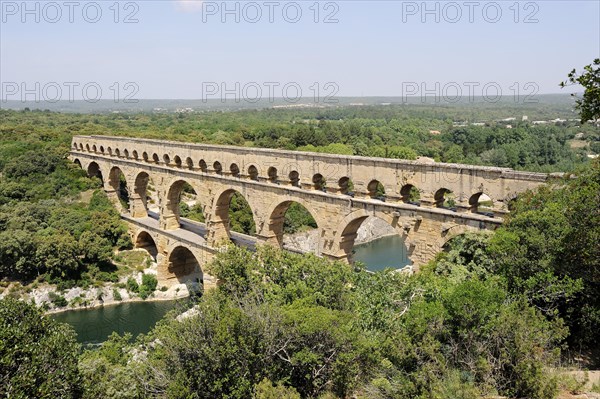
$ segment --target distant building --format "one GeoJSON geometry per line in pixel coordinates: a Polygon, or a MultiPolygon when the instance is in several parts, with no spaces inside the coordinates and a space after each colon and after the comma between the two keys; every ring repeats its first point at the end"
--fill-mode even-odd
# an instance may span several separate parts
{"type": "Polygon", "coordinates": [[[578,132],[580,133],[575,134],[574,138],[577,139],[582,139],[584,137],[584,133],[582,132],[578,132]]]}
{"type": "Polygon", "coordinates": [[[485,123],[483,122],[475,122],[470,125],[477,126],[485,126],[485,123]]]}
{"type": "Polygon", "coordinates": [[[506,126],[507,129],[512,129],[512,125],[509,124],[507,125],[506,126]]]}
{"type": "Polygon", "coordinates": [[[527,121],[528,120],[528,116],[524,115],[522,117],[522,121],[527,121]]]}
{"type": "Polygon", "coordinates": [[[440,131],[436,130],[430,130],[429,133],[433,135],[440,135],[441,133],[440,131]]]}
{"type": "Polygon", "coordinates": [[[532,123],[535,125],[547,124],[549,122],[545,121],[533,121],[532,123]]]}

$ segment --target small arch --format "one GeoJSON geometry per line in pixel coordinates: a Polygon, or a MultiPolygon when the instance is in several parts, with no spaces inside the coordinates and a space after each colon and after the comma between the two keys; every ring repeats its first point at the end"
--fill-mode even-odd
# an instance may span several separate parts
{"type": "Polygon", "coordinates": [[[469,199],[469,208],[472,213],[480,213],[493,214],[493,200],[486,194],[482,192],[479,192],[472,195],[469,199]]]}
{"type": "Polygon", "coordinates": [[[180,168],[182,165],[182,161],[180,157],[176,155],[174,158],[174,162],[176,166],[176,167],[180,168]]]}
{"type": "Polygon", "coordinates": [[[258,170],[255,165],[250,165],[248,169],[248,175],[252,181],[253,180],[258,181],[259,179],[259,175],[258,170]]]}
{"type": "Polygon", "coordinates": [[[100,151],[103,155],[105,152],[105,148],[102,146],[100,146],[100,151]]]}
{"type": "Polygon", "coordinates": [[[231,175],[235,177],[239,177],[240,171],[240,170],[237,164],[236,163],[232,163],[230,166],[230,171],[231,175]]]}
{"type": "Polygon", "coordinates": [[[79,149],[82,151],[84,150],[84,146],[83,143],[80,143],[79,149]]]}
{"type": "Polygon", "coordinates": [[[111,147],[108,147],[107,150],[108,155],[111,156],[113,155],[113,151],[111,147]]]}
{"type": "Polygon", "coordinates": [[[126,148],[123,152],[124,157],[128,159],[129,157],[129,152],[126,148]]]}
{"type": "Polygon", "coordinates": [[[154,262],[156,262],[158,253],[158,249],[156,244],[154,240],[150,234],[146,231],[141,231],[138,235],[135,241],[134,247],[147,251],[150,256],[154,262]]]}
{"type": "Polygon", "coordinates": [[[326,181],[324,177],[319,173],[318,173],[314,175],[313,176],[312,180],[314,188],[314,189],[324,191],[326,191],[326,181]]]}
{"type": "Polygon", "coordinates": [[[294,170],[289,173],[289,178],[291,186],[300,187],[300,181],[299,172],[298,172],[294,170]]]}
{"type": "Polygon", "coordinates": [[[176,246],[171,252],[168,257],[167,266],[165,271],[167,275],[165,279],[176,279],[181,283],[191,280],[198,280],[198,282],[202,283],[203,274],[199,262],[192,252],[188,248],[181,246],[176,246]]]}
{"type": "Polygon", "coordinates": [[[222,174],[222,166],[220,162],[219,161],[215,161],[213,164],[213,168],[216,174],[222,174]]]}
{"type": "Polygon", "coordinates": [[[193,160],[189,157],[187,157],[186,160],[186,165],[189,170],[193,170],[193,165],[194,167],[193,160]]]}
{"type": "Polygon", "coordinates": [[[270,166],[272,167],[269,167],[267,172],[268,176],[268,180],[273,183],[276,183],[278,179],[278,173],[277,168],[270,166]]]}
{"type": "Polygon", "coordinates": [[[407,184],[403,186],[402,186],[400,191],[401,199],[403,202],[408,203],[415,204],[420,204],[420,194],[419,190],[413,185],[411,184],[407,184]]]}
{"type": "Polygon", "coordinates": [[[152,159],[154,163],[158,164],[160,162],[158,154],[154,153],[152,156],[152,159]]]}
{"type": "Polygon", "coordinates": [[[75,141],[73,144],[73,149],[76,150],[78,149],[78,145],[75,141]]]}
{"type": "Polygon", "coordinates": [[[73,162],[80,168],[82,168],[82,165],[79,159],[75,159],[73,162]]]}
{"type": "Polygon", "coordinates": [[[132,155],[133,159],[138,160],[138,156],[139,156],[137,151],[135,149],[132,153],[132,155]]]}
{"type": "Polygon", "coordinates": [[[89,152],[90,152],[90,148],[89,144],[86,144],[86,151],[89,152]]]}
{"type": "Polygon", "coordinates": [[[456,204],[455,201],[454,196],[452,191],[446,188],[439,188],[434,195],[434,203],[435,207],[444,208],[454,208],[456,204]]]}
{"type": "Polygon", "coordinates": [[[367,186],[367,193],[369,197],[383,201],[385,201],[386,196],[385,189],[382,183],[374,178],[367,186]]]}
{"type": "Polygon", "coordinates": [[[115,149],[115,156],[119,157],[120,155],[120,151],[117,147],[117,149],[115,149]]]}
{"type": "Polygon", "coordinates": [[[352,181],[349,177],[345,176],[338,180],[338,184],[340,193],[345,195],[354,196],[354,185],[352,181]]]}
{"type": "Polygon", "coordinates": [[[92,146],[92,151],[95,153],[97,153],[97,146],[95,145],[92,146]]]}
{"type": "Polygon", "coordinates": [[[169,165],[170,163],[170,158],[168,154],[164,154],[163,157],[163,161],[165,165],[169,165]]]}
{"type": "Polygon", "coordinates": [[[199,166],[202,172],[206,173],[208,169],[207,163],[202,159],[199,162],[199,166]]]}
{"type": "Polygon", "coordinates": [[[149,162],[149,156],[147,152],[143,152],[142,156],[144,161],[147,162],[149,162]]]}

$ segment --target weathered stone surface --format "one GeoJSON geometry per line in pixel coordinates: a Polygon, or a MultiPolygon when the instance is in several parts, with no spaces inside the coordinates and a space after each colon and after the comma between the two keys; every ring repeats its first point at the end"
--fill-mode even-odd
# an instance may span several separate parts
{"type": "Polygon", "coordinates": [[[256,239],[263,244],[283,245],[283,222],[285,213],[291,203],[298,202],[309,210],[318,224],[313,246],[317,255],[348,261],[360,226],[371,217],[376,217],[405,239],[410,259],[416,267],[432,259],[449,239],[468,230],[493,230],[503,222],[501,217],[507,210],[507,203],[519,192],[537,187],[552,177],[546,174],[523,172],[500,168],[322,154],[278,150],[182,143],[143,139],[97,136],[75,136],[73,140],[70,158],[90,174],[102,178],[105,191],[130,224],[132,237],[138,247],[156,245],[159,284],[169,286],[191,280],[209,285],[216,284],[204,266],[230,237],[228,213],[230,199],[236,191],[244,197],[251,207],[257,230],[256,239]],[[193,187],[206,219],[206,236],[186,239],[170,233],[180,228],[179,201],[186,182],[193,187]],[[123,209],[118,194],[121,172],[125,177],[130,195],[130,209],[123,209]],[[493,202],[492,217],[476,213],[478,199],[484,193],[493,202]],[[444,191],[454,192],[456,210],[442,209],[444,191]],[[407,193],[412,186],[420,190],[421,206],[409,203],[407,193]],[[158,207],[159,221],[158,226],[148,226],[148,207],[158,207]],[[380,182],[385,189],[385,202],[374,191],[374,182],[380,182]],[[349,178],[354,183],[354,197],[345,194],[349,178]]]}

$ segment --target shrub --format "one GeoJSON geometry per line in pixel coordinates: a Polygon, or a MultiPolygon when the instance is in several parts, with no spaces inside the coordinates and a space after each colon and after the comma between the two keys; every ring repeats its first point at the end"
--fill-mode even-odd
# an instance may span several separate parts
{"type": "Polygon", "coordinates": [[[113,298],[117,301],[121,301],[122,299],[122,297],[118,289],[117,288],[113,288],[113,298]]]}
{"type": "Polygon", "coordinates": [[[64,307],[68,305],[68,301],[63,297],[65,296],[59,295],[55,292],[51,291],[48,295],[50,300],[55,306],[60,307],[64,307]]]}
{"type": "Polygon", "coordinates": [[[127,286],[127,290],[131,292],[137,293],[139,290],[139,286],[137,282],[134,278],[130,277],[129,277],[126,284],[127,286]]]}
{"type": "Polygon", "coordinates": [[[142,277],[142,285],[148,287],[148,288],[151,292],[155,291],[158,283],[157,278],[152,274],[144,274],[142,277]]]}

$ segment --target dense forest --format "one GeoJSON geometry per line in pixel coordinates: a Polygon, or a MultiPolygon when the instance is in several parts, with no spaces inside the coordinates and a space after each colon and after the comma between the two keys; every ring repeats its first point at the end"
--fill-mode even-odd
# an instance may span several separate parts
{"type": "Polygon", "coordinates": [[[569,360],[572,353],[594,356],[600,336],[600,303],[597,296],[600,282],[600,208],[600,163],[595,162],[578,177],[559,189],[544,188],[521,197],[506,224],[494,233],[461,235],[450,242],[448,249],[415,276],[389,271],[368,274],[361,267],[329,262],[311,255],[296,255],[264,246],[255,253],[233,246],[207,266],[223,283],[203,295],[183,319],[172,313],[151,332],[133,342],[131,336],[114,335],[99,348],[81,351],[71,331],[42,315],[31,305],[5,298],[0,305],[0,336],[2,340],[2,393],[11,397],[141,398],[148,397],[189,398],[331,398],[335,397],[386,398],[479,398],[489,395],[537,399],[554,397],[560,388],[577,390],[577,382],[559,373],[555,367],[569,360]]]}
{"type": "MultiPolygon", "coordinates": [[[[414,106],[383,106],[296,110],[276,109],[170,114],[63,114],[40,111],[0,111],[0,278],[3,284],[17,280],[24,283],[48,282],[62,287],[96,285],[115,280],[114,249],[131,247],[125,226],[100,188],[100,180],[89,177],[66,159],[73,134],[118,135],[407,159],[425,156],[446,162],[461,162],[512,167],[523,170],[572,172],[575,176],[557,187],[547,187],[520,195],[504,226],[493,233],[461,235],[450,242],[447,249],[415,276],[391,271],[368,273],[360,266],[329,262],[311,255],[300,256],[265,247],[253,253],[233,246],[206,267],[223,283],[197,299],[197,305],[183,319],[174,312],[148,334],[137,338],[114,335],[98,348],[80,348],[70,327],[52,321],[38,308],[7,296],[0,300],[0,396],[14,397],[115,398],[326,398],[355,396],[362,398],[478,398],[491,395],[536,399],[553,398],[560,388],[576,390],[575,384],[555,368],[583,356],[589,368],[598,364],[597,344],[600,340],[600,162],[586,156],[598,152],[599,128],[570,121],[535,126],[527,121],[497,122],[482,109],[474,117],[485,125],[454,126],[460,112],[453,108],[414,106]]],[[[251,229],[242,201],[234,197],[232,222],[241,230],[251,229]]],[[[285,231],[291,232],[314,223],[294,207],[285,231]]],[[[190,206],[183,215],[201,219],[198,209],[190,206]]]]}

